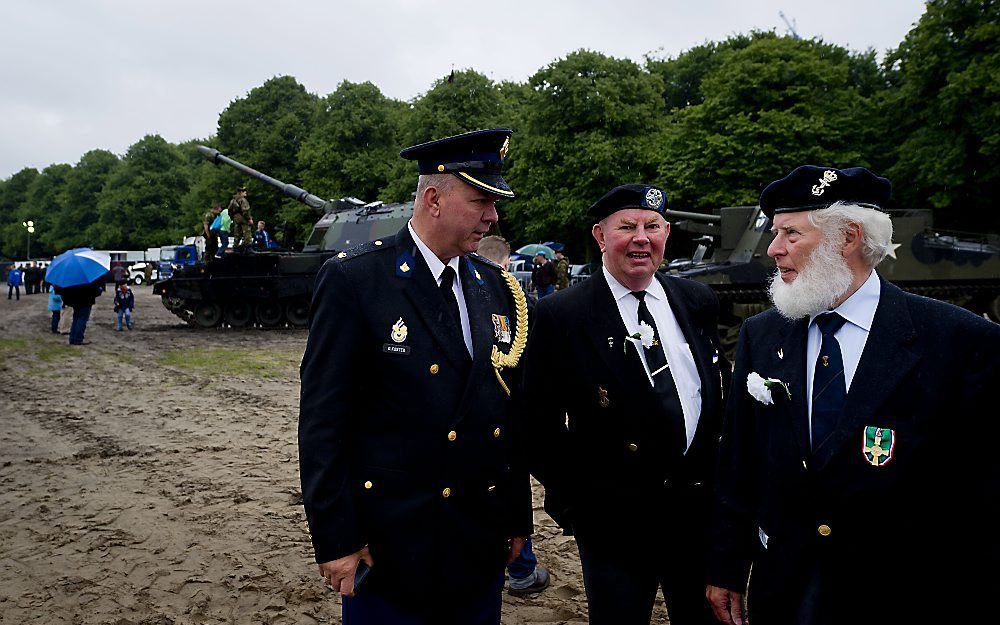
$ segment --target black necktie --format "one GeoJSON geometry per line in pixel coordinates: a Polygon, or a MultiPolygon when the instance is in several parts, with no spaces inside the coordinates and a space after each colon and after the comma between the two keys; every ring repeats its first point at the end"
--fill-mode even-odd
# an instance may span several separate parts
{"type": "Polygon", "coordinates": [[[457,299],[452,287],[456,275],[454,269],[450,266],[445,266],[441,279],[440,289],[446,304],[446,308],[452,316],[452,318],[457,327],[461,328],[461,321],[457,299]]]}
{"type": "Polygon", "coordinates": [[[645,357],[654,385],[654,389],[663,403],[666,412],[671,422],[673,434],[679,438],[678,442],[682,454],[687,445],[686,432],[683,411],[671,371],[667,367],[667,361],[662,343],[654,320],[645,301],[646,291],[630,293],[639,301],[638,312],[638,320],[652,328],[654,337],[653,345],[647,348],[643,347],[645,357]]]}
{"type": "Polygon", "coordinates": [[[846,397],[846,381],[842,354],[839,343],[834,335],[847,321],[837,313],[825,313],[816,317],[815,321],[822,334],[822,345],[815,364],[812,395],[812,445],[814,450],[832,433],[842,412],[846,397]]]}

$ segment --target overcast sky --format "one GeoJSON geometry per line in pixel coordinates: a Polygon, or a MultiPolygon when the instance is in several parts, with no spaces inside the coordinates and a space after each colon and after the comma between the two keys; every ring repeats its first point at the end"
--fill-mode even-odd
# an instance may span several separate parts
{"type": "Polygon", "coordinates": [[[644,55],[673,56],[697,44],[756,29],[787,32],[778,11],[783,11],[803,38],[818,37],[857,51],[873,48],[881,55],[898,44],[923,13],[923,2],[915,0],[841,0],[834,2],[778,0],[575,0],[510,0],[488,4],[435,0],[369,0],[364,2],[325,0],[1,0],[0,13],[0,180],[24,168],[76,162],[89,149],[102,148],[120,154],[146,134],[157,133],[173,143],[214,134],[219,113],[232,101],[275,75],[292,75],[312,93],[329,94],[342,80],[374,82],[389,97],[411,100],[452,69],[472,68],[496,80],[524,81],[542,66],[583,47],[641,62],[644,55]]]}

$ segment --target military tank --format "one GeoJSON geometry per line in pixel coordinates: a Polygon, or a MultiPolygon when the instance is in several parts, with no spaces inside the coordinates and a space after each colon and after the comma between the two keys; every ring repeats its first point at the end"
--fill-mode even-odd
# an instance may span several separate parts
{"type": "Polygon", "coordinates": [[[227,254],[221,258],[177,269],[170,278],[157,283],[154,288],[166,308],[183,320],[198,327],[211,328],[219,326],[272,328],[287,325],[301,327],[307,326],[315,277],[324,261],[341,250],[375,239],[393,235],[406,224],[413,212],[413,203],[365,202],[354,197],[324,200],[301,188],[266,175],[205,146],[197,147],[215,165],[224,164],[280,190],[283,194],[312,208],[321,214],[306,240],[301,251],[269,250],[227,254]]]}
{"type": "MultiPolygon", "coordinates": [[[[766,287],[776,263],[765,253],[773,238],[770,221],[757,206],[722,207],[712,214],[665,211],[682,240],[687,239],[693,249],[688,256],[671,261],[666,268],[667,272],[703,282],[711,286],[720,299],[720,333],[728,349],[733,349],[742,320],[770,308],[766,287]]],[[[980,315],[985,314],[995,321],[1000,321],[1000,236],[938,231],[934,229],[932,211],[928,209],[887,210],[893,222],[893,246],[889,256],[877,267],[880,276],[907,291],[956,304],[980,315]]]]}

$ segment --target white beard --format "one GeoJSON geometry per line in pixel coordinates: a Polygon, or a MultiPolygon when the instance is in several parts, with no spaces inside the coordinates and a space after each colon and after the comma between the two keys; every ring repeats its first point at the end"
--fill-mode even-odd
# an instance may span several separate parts
{"type": "Polygon", "coordinates": [[[804,318],[832,309],[834,305],[850,288],[853,282],[853,275],[846,260],[836,247],[837,243],[824,240],[811,255],[806,266],[802,269],[791,283],[785,283],[780,276],[780,272],[777,268],[771,278],[769,289],[770,298],[781,315],[791,320],[804,318]]]}

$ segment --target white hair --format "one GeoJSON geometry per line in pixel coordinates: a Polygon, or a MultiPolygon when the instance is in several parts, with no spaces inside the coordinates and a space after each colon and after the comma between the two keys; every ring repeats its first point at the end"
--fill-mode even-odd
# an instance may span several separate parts
{"type": "Polygon", "coordinates": [[[879,264],[888,254],[892,240],[893,228],[891,220],[887,214],[875,209],[854,203],[844,202],[837,202],[824,209],[808,211],[809,223],[821,230],[825,238],[829,239],[846,232],[849,224],[857,224],[861,230],[861,251],[866,262],[873,267],[879,264]]]}

